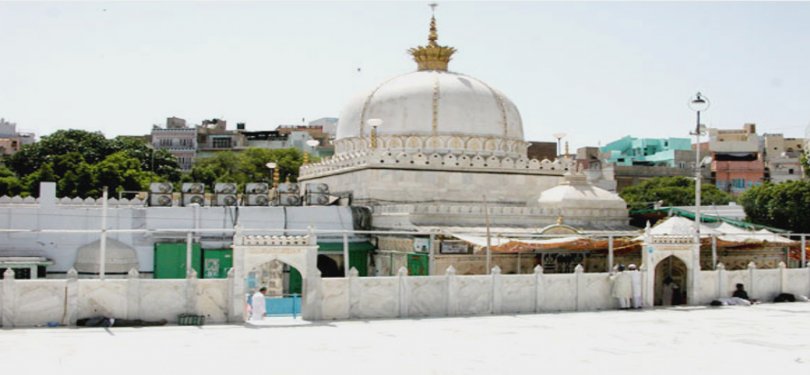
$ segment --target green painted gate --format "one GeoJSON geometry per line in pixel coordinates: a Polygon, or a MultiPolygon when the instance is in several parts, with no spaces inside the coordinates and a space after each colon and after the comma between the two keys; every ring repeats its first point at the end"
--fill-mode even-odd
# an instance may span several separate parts
{"type": "MultiPolygon", "coordinates": [[[[186,277],[186,243],[182,242],[176,243],[156,243],[154,254],[154,273],[153,277],[157,279],[181,279],[186,277]]],[[[201,265],[202,265],[201,248],[199,243],[193,243],[192,248],[191,267],[200,275],[202,270],[201,265]]]]}
{"type": "Polygon", "coordinates": [[[213,278],[227,278],[227,273],[233,266],[233,253],[232,249],[203,249],[203,271],[202,278],[210,279],[213,278]]]}
{"type": "Polygon", "coordinates": [[[408,270],[408,274],[414,276],[420,276],[429,274],[429,258],[428,254],[415,253],[411,253],[407,255],[408,270]]]}

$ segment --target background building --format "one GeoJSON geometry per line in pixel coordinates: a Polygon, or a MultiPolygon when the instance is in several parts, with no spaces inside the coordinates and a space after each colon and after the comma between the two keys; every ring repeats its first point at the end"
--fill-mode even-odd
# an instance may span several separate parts
{"type": "Polygon", "coordinates": [[[21,149],[23,145],[35,143],[35,134],[28,132],[17,132],[16,123],[7,122],[4,118],[0,118],[0,155],[10,155],[15,153],[21,149]]]}
{"type": "Polygon", "coordinates": [[[175,117],[169,117],[166,121],[166,125],[164,129],[157,125],[153,126],[151,134],[151,144],[156,149],[166,150],[176,158],[181,170],[186,171],[190,170],[197,155],[197,132],[196,128],[188,127],[185,120],[175,117]]]}

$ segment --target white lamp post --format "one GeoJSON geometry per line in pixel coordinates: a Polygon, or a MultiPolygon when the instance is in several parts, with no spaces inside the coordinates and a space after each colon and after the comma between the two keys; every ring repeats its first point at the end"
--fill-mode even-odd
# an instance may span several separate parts
{"type": "Polygon", "coordinates": [[[559,159],[561,155],[561,139],[565,137],[566,135],[566,133],[556,133],[552,135],[552,136],[557,139],[557,159],[559,159]]]}
{"type": "Polygon", "coordinates": [[[696,152],[695,167],[695,230],[696,242],[700,245],[700,228],[701,218],[700,214],[701,204],[701,170],[700,147],[700,135],[705,132],[705,127],[702,126],[700,122],[700,116],[702,111],[708,110],[710,103],[708,98],[699,92],[689,101],[689,107],[696,112],[696,127],[694,132],[689,132],[696,137],[696,144],[695,148],[696,152]]]}

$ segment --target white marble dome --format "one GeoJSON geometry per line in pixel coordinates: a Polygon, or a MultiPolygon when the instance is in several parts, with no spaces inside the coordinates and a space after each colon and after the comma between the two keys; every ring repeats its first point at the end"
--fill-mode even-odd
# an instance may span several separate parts
{"type": "MultiPolygon", "coordinates": [[[[128,245],[111,238],[107,238],[106,242],[105,263],[105,272],[112,274],[123,274],[128,272],[132,269],[139,269],[139,264],[135,249],[128,245]]],[[[76,260],[73,267],[80,273],[98,273],[100,269],[99,259],[100,247],[100,240],[96,240],[79,248],[76,260]]]]}
{"type": "Polygon", "coordinates": [[[584,175],[567,173],[564,177],[566,179],[559,185],[541,192],[537,198],[529,202],[530,206],[542,207],[560,209],[583,210],[591,210],[593,215],[606,215],[607,212],[613,213],[626,218],[627,205],[625,201],[617,194],[595,186],[588,183],[584,175]]]}
{"type": "Polygon", "coordinates": [[[368,147],[372,130],[368,123],[368,119],[379,119],[383,122],[376,130],[379,148],[408,151],[471,153],[492,154],[515,157],[525,156],[525,145],[521,119],[518,109],[505,95],[478,79],[462,74],[439,70],[423,70],[401,75],[384,82],[375,88],[356,96],[343,108],[337,128],[336,152],[351,152],[368,147]]]}

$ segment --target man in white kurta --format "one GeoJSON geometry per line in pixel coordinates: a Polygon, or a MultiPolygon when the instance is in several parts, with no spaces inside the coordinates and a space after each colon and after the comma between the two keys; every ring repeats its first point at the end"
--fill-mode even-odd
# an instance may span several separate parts
{"type": "Polygon", "coordinates": [[[624,272],[624,266],[619,266],[618,272],[611,276],[611,280],[613,283],[611,291],[612,297],[617,298],[619,302],[619,307],[622,309],[626,309],[630,308],[630,300],[632,296],[632,282],[629,273],[624,272]]]}
{"type": "Polygon", "coordinates": [[[267,288],[262,286],[258,291],[253,294],[251,298],[251,315],[250,320],[262,320],[266,312],[265,298],[264,298],[267,288]]]}
{"type": "Polygon", "coordinates": [[[638,309],[642,307],[642,288],[641,273],[637,269],[636,264],[630,264],[628,267],[628,272],[630,276],[631,281],[632,293],[632,308],[638,309]]]}

